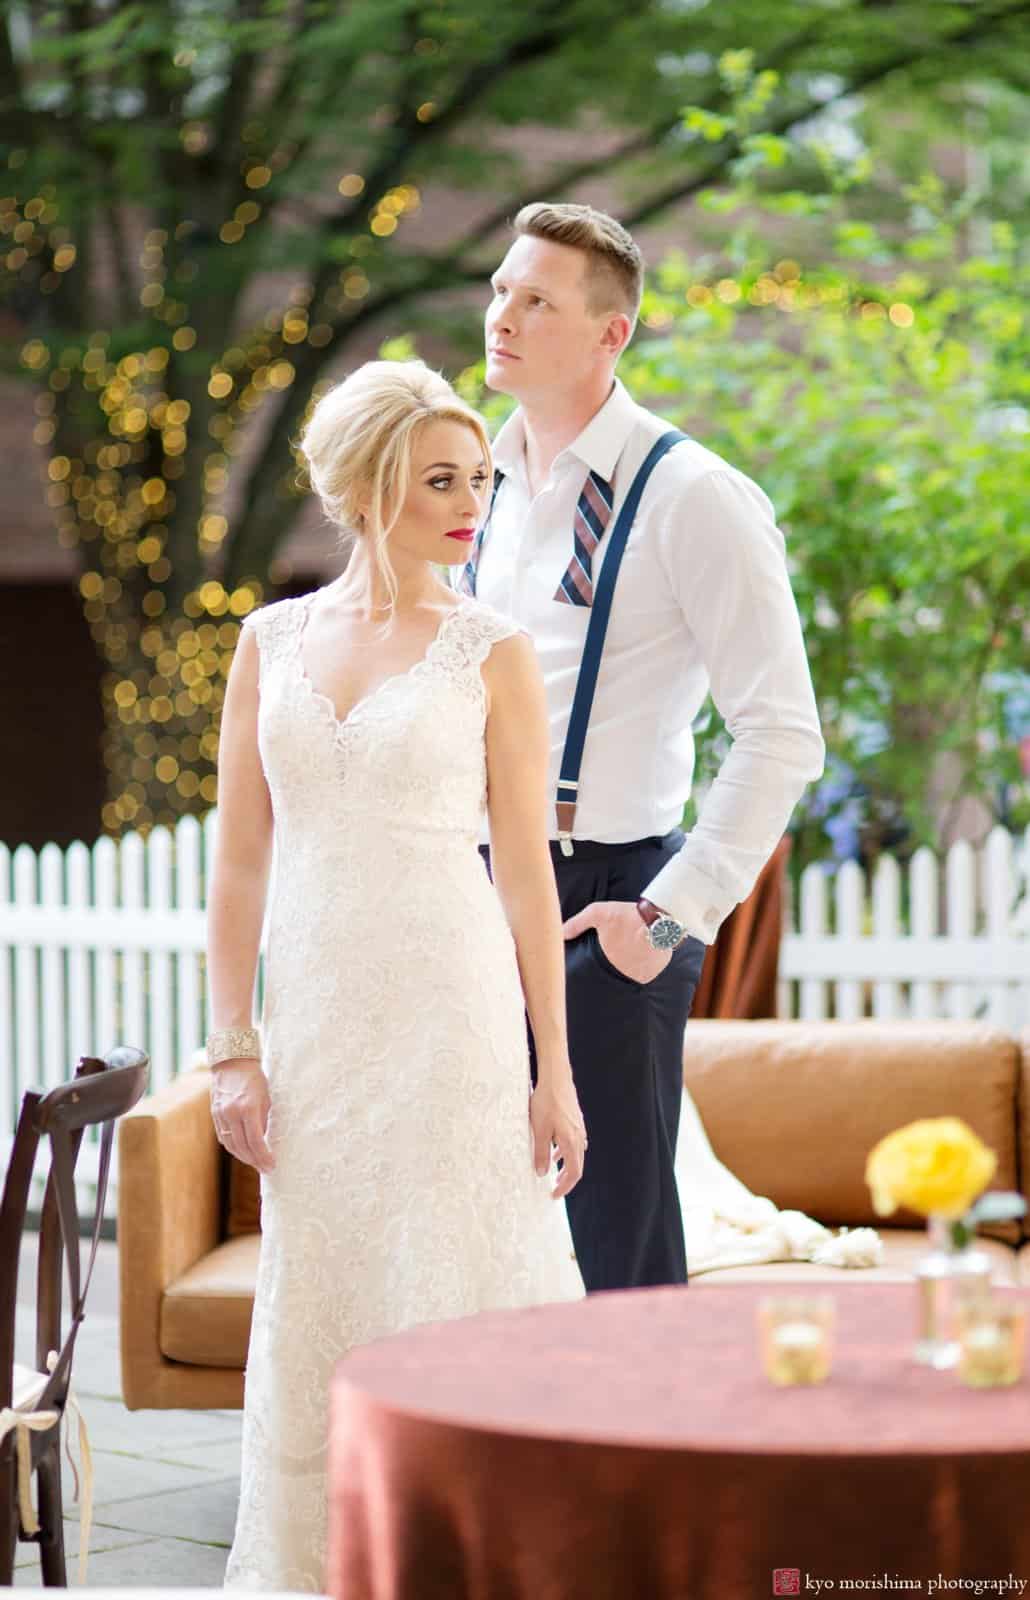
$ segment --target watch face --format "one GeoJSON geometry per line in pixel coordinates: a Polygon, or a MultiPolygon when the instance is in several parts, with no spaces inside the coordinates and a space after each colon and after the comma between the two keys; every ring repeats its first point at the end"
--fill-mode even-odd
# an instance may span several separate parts
{"type": "Polygon", "coordinates": [[[657,918],[651,925],[649,931],[650,941],[654,948],[663,950],[675,948],[682,940],[684,930],[675,919],[666,916],[657,918]]]}

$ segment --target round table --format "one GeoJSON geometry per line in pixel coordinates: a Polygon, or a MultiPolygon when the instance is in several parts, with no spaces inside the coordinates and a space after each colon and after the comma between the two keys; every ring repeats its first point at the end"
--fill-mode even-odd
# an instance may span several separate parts
{"type": "MultiPolygon", "coordinates": [[[[768,1289],[759,1283],[597,1294],[577,1303],[495,1313],[417,1328],[354,1351],[336,1366],[331,1394],[328,1589],[334,1600],[731,1600],[781,1593],[826,1594],[847,1578],[887,1593],[894,1578],[924,1595],[975,1592],[955,1579],[1030,1579],[1030,1383],[994,1390],[967,1390],[956,1377],[913,1364],[914,1286],[850,1283],[838,1287],[836,1353],[831,1379],[822,1387],[777,1389],[763,1377],[758,1358],[755,1308],[768,1289]]],[[[1021,1593],[1018,1582],[978,1593],[1021,1593]]]]}

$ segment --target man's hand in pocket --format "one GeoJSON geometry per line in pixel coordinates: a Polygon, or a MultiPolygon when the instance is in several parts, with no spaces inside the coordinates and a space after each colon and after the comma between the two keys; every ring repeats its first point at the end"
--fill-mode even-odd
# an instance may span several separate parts
{"type": "Polygon", "coordinates": [[[563,930],[566,941],[580,936],[590,928],[596,928],[601,949],[607,960],[623,975],[641,984],[647,984],[659,976],[671,960],[671,952],[656,950],[650,945],[645,924],[634,902],[593,902],[563,924],[563,930]]]}

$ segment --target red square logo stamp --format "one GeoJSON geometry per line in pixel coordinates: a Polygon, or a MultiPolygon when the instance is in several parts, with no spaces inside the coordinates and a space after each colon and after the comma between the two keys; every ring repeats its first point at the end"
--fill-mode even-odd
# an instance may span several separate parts
{"type": "Polygon", "coordinates": [[[797,1595],[801,1593],[800,1574],[800,1569],[774,1569],[772,1591],[774,1596],[789,1595],[797,1595]]]}

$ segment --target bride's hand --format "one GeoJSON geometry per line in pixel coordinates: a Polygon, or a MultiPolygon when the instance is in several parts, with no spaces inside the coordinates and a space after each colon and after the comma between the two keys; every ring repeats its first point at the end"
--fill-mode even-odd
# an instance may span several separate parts
{"type": "Polygon", "coordinates": [[[552,1195],[554,1199],[561,1199],[574,1188],[582,1176],[587,1142],[586,1130],[573,1083],[570,1075],[554,1084],[548,1082],[538,1086],[531,1094],[529,1107],[535,1169],[539,1176],[547,1175],[553,1145],[562,1164],[552,1195]]]}
{"type": "Polygon", "coordinates": [[[222,1062],[212,1070],[211,1111],[218,1140],[227,1151],[241,1161],[267,1173],[274,1169],[275,1161],[266,1137],[270,1098],[266,1076],[256,1058],[245,1058],[222,1062]]]}

